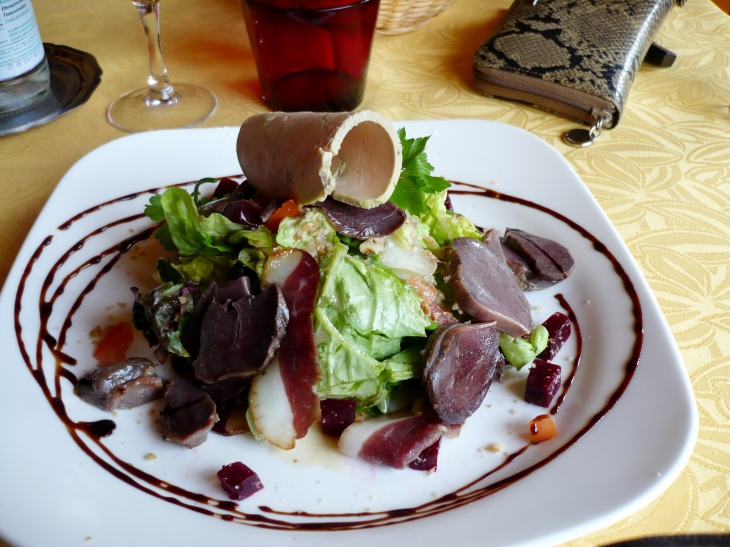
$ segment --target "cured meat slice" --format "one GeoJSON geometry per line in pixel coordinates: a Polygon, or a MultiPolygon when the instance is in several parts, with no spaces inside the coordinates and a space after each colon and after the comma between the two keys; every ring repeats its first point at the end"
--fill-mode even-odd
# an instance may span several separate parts
{"type": "Polygon", "coordinates": [[[219,283],[211,282],[194,303],[193,309],[181,338],[183,345],[190,355],[190,359],[195,359],[198,355],[200,348],[201,331],[203,320],[211,302],[215,301],[223,305],[227,300],[235,301],[243,297],[252,295],[250,278],[245,276],[219,283]]]}
{"type": "Polygon", "coordinates": [[[284,335],[289,316],[282,292],[275,285],[263,290],[257,297],[242,297],[229,305],[228,301],[222,304],[214,300],[209,304],[201,325],[200,350],[197,358],[193,363],[193,370],[196,378],[205,382],[210,383],[233,377],[245,378],[254,376],[268,365],[279,346],[284,335]]]}
{"type": "Polygon", "coordinates": [[[408,465],[411,469],[425,471],[435,472],[437,468],[437,461],[441,438],[436,441],[436,442],[422,451],[417,458],[408,465]]]}
{"type": "Polygon", "coordinates": [[[485,236],[485,243],[469,238],[458,238],[453,241],[447,252],[450,275],[449,283],[453,289],[455,299],[461,309],[480,322],[496,321],[499,330],[516,337],[522,336],[532,331],[531,307],[520,287],[519,283],[506,263],[502,254],[499,240],[494,230],[490,230],[485,236]]]}
{"type": "Polygon", "coordinates": [[[478,409],[483,401],[492,382],[499,363],[499,333],[496,327],[496,322],[475,324],[459,324],[439,327],[431,337],[425,353],[424,382],[428,387],[429,397],[434,410],[440,419],[445,423],[454,425],[461,424],[478,409]]]}
{"type": "Polygon", "coordinates": [[[346,236],[364,240],[370,237],[380,237],[392,234],[405,223],[407,217],[405,212],[390,201],[369,209],[365,209],[340,202],[328,196],[327,199],[314,205],[322,210],[335,227],[339,233],[346,236]]]}
{"type": "Polygon", "coordinates": [[[537,236],[521,230],[508,228],[502,240],[503,245],[511,249],[520,260],[510,260],[510,265],[525,289],[526,290],[536,290],[551,286],[567,278],[572,272],[574,268],[574,260],[570,252],[567,248],[553,240],[537,236]]]}
{"type": "Polygon", "coordinates": [[[126,409],[136,407],[159,398],[163,396],[164,381],[155,374],[155,365],[147,358],[130,358],[101,368],[90,373],[79,380],[76,386],[76,392],[81,399],[104,410],[112,411],[118,408],[126,409]]]}
{"type": "Polygon", "coordinates": [[[347,427],[342,434],[338,443],[338,449],[345,454],[399,469],[403,469],[418,458],[425,449],[431,446],[445,434],[449,436],[458,436],[459,427],[449,426],[432,417],[424,416],[413,416],[402,418],[378,418],[355,423],[347,427]]]}
{"type": "Polygon", "coordinates": [[[182,379],[176,379],[165,387],[165,403],[162,409],[158,422],[161,432],[166,439],[191,448],[198,446],[207,440],[208,433],[218,420],[215,404],[209,395],[182,379]]]}
{"type": "Polygon", "coordinates": [[[289,310],[289,320],[286,335],[272,364],[253,380],[250,393],[250,406],[256,427],[269,442],[285,449],[293,448],[296,439],[304,436],[311,425],[320,419],[320,404],[316,389],[321,377],[321,370],[318,362],[314,337],[313,314],[320,278],[319,268],[313,257],[304,251],[297,249],[287,249],[272,253],[265,266],[262,280],[264,284],[274,284],[280,288],[289,310]]]}
{"type": "Polygon", "coordinates": [[[245,276],[236,279],[224,281],[215,284],[214,293],[214,297],[217,302],[222,303],[228,300],[235,301],[245,296],[252,296],[251,283],[249,278],[245,276]]]}
{"type": "Polygon", "coordinates": [[[399,177],[402,161],[402,151],[399,138],[392,124],[383,115],[370,111],[336,113],[316,113],[310,112],[288,113],[279,112],[257,114],[247,119],[240,129],[237,144],[238,159],[248,182],[270,198],[292,199],[301,205],[316,203],[331,195],[339,201],[364,208],[371,208],[386,202],[390,198],[399,177]]]}

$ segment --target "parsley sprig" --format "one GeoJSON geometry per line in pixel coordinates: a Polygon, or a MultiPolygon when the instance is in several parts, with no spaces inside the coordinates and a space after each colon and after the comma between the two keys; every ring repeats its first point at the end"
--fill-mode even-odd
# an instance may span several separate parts
{"type": "Polygon", "coordinates": [[[424,194],[440,192],[450,187],[450,183],[442,177],[436,177],[431,174],[435,168],[428,163],[425,151],[426,145],[430,137],[407,139],[405,129],[401,128],[397,131],[403,151],[402,169],[399,180],[390,199],[394,203],[411,214],[419,216],[429,212],[431,208],[424,200],[424,194]]]}

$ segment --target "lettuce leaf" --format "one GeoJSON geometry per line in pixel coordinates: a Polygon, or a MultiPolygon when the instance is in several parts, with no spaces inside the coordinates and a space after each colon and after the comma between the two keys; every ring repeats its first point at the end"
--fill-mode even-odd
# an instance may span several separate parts
{"type": "Polygon", "coordinates": [[[274,244],[274,240],[271,231],[262,225],[254,230],[247,229],[243,229],[231,235],[228,242],[233,245],[246,244],[256,248],[271,248],[274,244]]]}
{"type": "Polygon", "coordinates": [[[400,352],[402,338],[407,337],[424,337],[431,322],[420,308],[420,300],[413,289],[395,276],[389,269],[347,254],[347,245],[339,244],[333,253],[320,264],[324,279],[315,311],[315,337],[323,377],[318,389],[321,396],[355,399],[360,406],[373,406],[388,395],[388,382],[400,381],[420,375],[420,368],[414,360],[397,359],[389,363],[400,352]]]}
{"type": "Polygon", "coordinates": [[[308,209],[303,216],[292,218],[284,218],[279,225],[275,243],[285,247],[302,249],[310,253],[315,259],[319,259],[332,252],[335,247],[341,244],[336,230],[323,212],[318,209],[308,209]]]}
{"type": "Polygon", "coordinates": [[[164,283],[143,296],[135,292],[136,297],[133,306],[133,316],[135,327],[143,333],[151,345],[159,344],[160,348],[183,357],[189,357],[187,350],[183,347],[181,336],[198,292],[198,284],[187,281],[175,284],[170,282],[164,283]]]}
{"type": "Polygon", "coordinates": [[[187,257],[183,256],[179,264],[174,265],[177,270],[186,279],[198,282],[216,281],[217,282],[226,280],[232,278],[232,262],[235,257],[225,256],[201,257],[187,257]]]}
{"type": "Polygon", "coordinates": [[[162,209],[166,223],[161,229],[169,231],[169,236],[180,254],[186,256],[216,256],[235,253],[234,248],[228,243],[228,239],[231,235],[244,229],[244,227],[229,220],[220,214],[214,213],[207,217],[198,214],[193,198],[184,189],[174,187],[168,189],[160,196],[153,196],[145,212],[154,220],[158,218],[162,209]]]}
{"type": "Polygon", "coordinates": [[[543,325],[538,325],[533,331],[529,341],[523,338],[515,338],[503,332],[500,333],[499,346],[508,362],[518,370],[535,359],[547,346],[549,337],[547,329],[543,325]]]}
{"type": "Polygon", "coordinates": [[[483,239],[483,235],[467,217],[453,212],[446,209],[445,203],[447,196],[447,191],[429,194],[424,197],[425,202],[429,205],[430,210],[420,218],[421,222],[428,226],[429,233],[439,246],[444,246],[449,244],[455,239],[459,237],[470,237],[479,240],[483,239]]]}

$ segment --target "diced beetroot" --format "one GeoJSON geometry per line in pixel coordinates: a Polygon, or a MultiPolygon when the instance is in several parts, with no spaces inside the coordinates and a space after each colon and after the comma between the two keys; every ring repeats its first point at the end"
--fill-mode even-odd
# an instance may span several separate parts
{"type": "Polygon", "coordinates": [[[416,459],[409,464],[410,469],[425,471],[436,471],[438,454],[441,438],[428,447],[424,449],[416,459]]]}
{"type": "Polygon", "coordinates": [[[356,410],[356,401],[340,399],[324,399],[320,400],[321,416],[320,426],[323,433],[328,436],[339,437],[344,430],[351,424],[355,422],[356,410]]]}
{"type": "Polygon", "coordinates": [[[240,462],[235,462],[231,464],[223,466],[221,470],[216,474],[221,483],[222,488],[228,493],[231,499],[239,501],[247,498],[263,488],[263,486],[258,475],[247,466],[240,462]]]}
{"type": "Polygon", "coordinates": [[[551,361],[561,348],[563,344],[569,337],[571,333],[571,321],[566,315],[559,312],[554,312],[542,325],[548,330],[549,341],[547,347],[538,356],[538,358],[547,361],[551,361]]]}
{"type": "Polygon", "coordinates": [[[555,364],[549,363],[540,359],[535,359],[529,372],[526,385],[524,400],[529,403],[544,407],[548,407],[561,385],[561,367],[555,364]]]}
{"type": "Polygon", "coordinates": [[[227,177],[220,178],[220,180],[214,192],[213,197],[214,199],[223,198],[224,196],[232,194],[238,187],[239,183],[227,177]]]}

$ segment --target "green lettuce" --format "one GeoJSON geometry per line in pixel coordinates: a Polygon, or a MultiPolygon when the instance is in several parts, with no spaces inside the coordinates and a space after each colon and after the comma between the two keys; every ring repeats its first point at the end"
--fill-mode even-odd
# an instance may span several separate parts
{"type": "Polygon", "coordinates": [[[197,295],[197,284],[188,282],[180,283],[165,282],[142,297],[137,291],[133,309],[133,322],[136,329],[141,330],[152,346],[159,343],[160,348],[183,357],[190,357],[182,343],[181,336],[197,295]]]}
{"type": "Polygon", "coordinates": [[[177,271],[186,279],[198,282],[214,281],[219,282],[232,278],[232,264],[234,257],[227,256],[219,256],[203,257],[199,256],[191,257],[182,256],[179,264],[174,265],[177,271]]]}
{"type": "Polygon", "coordinates": [[[166,224],[158,230],[158,237],[164,244],[168,237],[174,244],[177,251],[184,256],[217,256],[225,254],[234,254],[234,248],[227,242],[231,235],[244,229],[244,227],[231,221],[222,215],[214,213],[207,217],[198,214],[196,205],[190,194],[181,188],[169,188],[160,196],[153,196],[145,211],[148,216],[154,220],[166,220],[166,224]]]}
{"type": "Polygon", "coordinates": [[[281,221],[276,238],[276,243],[284,247],[295,248],[305,250],[318,260],[341,244],[336,230],[323,212],[318,209],[308,209],[303,216],[292,218],[286,218],[281,221]]]}
{"type": "Polygon", "coordinates": [[[388,383],[394,383],[401,382],[408,379],[421,377],[423,369],[423,345],[412,346],[402,351],[383,361],[388,383]]]}
{"type": "Polygon", "coordinates": [[[539,325],[532,332],[530,340],[522,338],[515,338],[503,332],[500,333],[499,346],[508,362],[514,366],[518,370],[535,359],[548,345],[549,334],[545,326],[539,325]]]}
{"type": "Polygon", "coordinates": [[[274,244],[274,240],[271,231],[262,225],[254,230],[247,229],[243,229],[231,235],[228,242],[234,245],[246,244],[256,248],[271,248],[274,244]]]}
{"type": "Polygon", "coordinates": [[[469,237],[482,241],[483,235],[470,220],[466,217],[448,210],[445,204],[447,196],[447,191],[428,194],[423,197],[425,201],[431,209],[420,217],[421,222],[428,226],[430,236],[436,241],[439,246],[444,246],[449,244],[455,239],[459,237],[469,237]]]}
{"type": "Polygon", "coordinates": [[[409,353],[409,359],[393,357],[399,354],[403,337],[424,337],[431,322],[420,308],[420,300],[413,289],[395,276],[389,269],[347,254],[347,246],[340,243],[321,265],[324,279],[314,314],[315,333],[318,355],[323,374],[318,390],[321,396],[355,399],[360,406],[372,406],[383,400],[388,394],[387,384],[419,376],[421,368],[409,353]]]}

